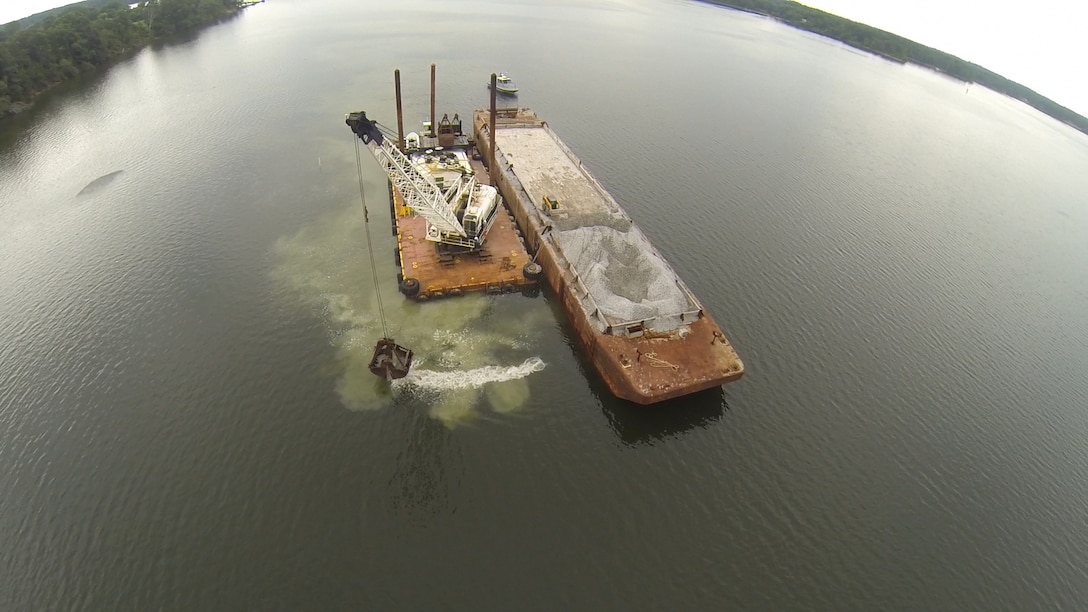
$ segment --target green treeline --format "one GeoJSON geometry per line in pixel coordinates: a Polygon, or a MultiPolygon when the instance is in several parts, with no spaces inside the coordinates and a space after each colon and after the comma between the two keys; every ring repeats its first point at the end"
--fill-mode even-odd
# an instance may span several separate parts
{"type": "Polygon", "coordinates": [[[75,7],[55,11],[41,19],[10,23],[0,31],[0,116],[15,112],[27,106],[38,95],[50,87],[134,52],[150,42],[205,25],[237,12],[241,5],[240,0],[146,0],[133,9],[119,0],[105,2],[89,2],[75,7]]]}
{"type": "Polygon", "coordinates": [[[969,83],[976,83],[1019,100],[1088,134],[1088,119],[1022,85],[975,64],[936,49],[922,45],[897,35],[788,0],[703,0],[711,3],[749,11],[773,17],[794,27],[816,33],[899,62],[910,62],[937,70],[969,83]]]}

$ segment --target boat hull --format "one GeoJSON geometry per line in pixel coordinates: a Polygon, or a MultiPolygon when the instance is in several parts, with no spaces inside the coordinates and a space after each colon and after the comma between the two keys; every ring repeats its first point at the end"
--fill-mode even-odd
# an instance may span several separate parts
{"type": "MultiPolygon", "coordinates": [[[[502,152],[502,128],[508,127],[551,130],[528,109],[520,109],[498,121],[495,131],[500,134],[494,159],[488,159],[492,182],[502,193],[550,287],[554,292],[570,322],[582,351],[611,392],[622,399],[641,404],[651,404],[712,388],[737,380],[744,375],[744,366],[715,320],[701,307],[679,326],[671,331],[646,330],[634,335],[620,335],[601,330],[600,318],[592,318],[586,307],[584,283],[555,240],[547,235],[552,226],[550,219],[542,215],[509,161],[502,152]]],[[[490,131],[487,111],[477,111],[474,118],[474,131],[478,146],[490,156],[490,131]]],[[[582,164],[555,136],[555,141],[575,166],[585,173],[585,179],[597,184],[582,164]]],[[[523,155],[518,164],[520,168],[526,160],[523,155]]]]}

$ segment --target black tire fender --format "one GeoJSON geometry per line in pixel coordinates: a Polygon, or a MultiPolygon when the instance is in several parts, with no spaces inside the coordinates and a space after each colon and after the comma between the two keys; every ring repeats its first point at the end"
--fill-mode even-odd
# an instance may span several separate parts
{"type": "Polygon", "coordinates": [[[523,268],[523,273],[526,278],[531,279],[538,279],[542,275],[543,271],[542,266],[535,262],[528,262],[523,268]]]}
{"type": "Polygon", "coordinates": [[[400,282],[399,287],[400,291],[407,297],[414,297],[420,292],[420,284],[418,279],[413,278],[405,278],[400,282]]]}

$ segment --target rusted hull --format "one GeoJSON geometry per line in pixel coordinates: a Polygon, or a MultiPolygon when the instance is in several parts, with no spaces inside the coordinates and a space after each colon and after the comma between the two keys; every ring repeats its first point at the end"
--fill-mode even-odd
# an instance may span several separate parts
{"type": "MultiPolygon", "coordinates": [[[[649,331],[638,337],[608,334],[598,330],[575,294],[575,278],[566,267],[564,257],[544,235],[546,228],[528,195],[510,170],[488,159],[491,180],[503,196],[538,263],[542,266],[544,275],[568,317],[583,351],[611,392],[622,399],[641,404],[651,404],[712,388],[737,380],[743,376],[744,366],[720,327],[708,313],[702,311],[699,317],[676,331],[663,333],[649,331]]],[[[474,117],[474,129],[477,145],[481,151],[490,151],[490,137],[487,113],[479,110],[474,117]]],[[[520,112],[504,119],[511,123],[523,122],[525,118],[520,112]]]]}
{"type": "Polygon", "coordinates": [[[575,298],[568,278],[557,263],[557,254],[548,242],[542,242],[537,257],[550,287],[560,300],[562,308],[570,321],[582,350],[611,392],[617,397],[640,404],[651,404],[719,386],[740,379],[744,372],[743,364],[716,322],[707,314],[689,325],[683,337],[678,333],[656,336],[648,334],[638,338],[611,335],[598,332],[575,298]]]}

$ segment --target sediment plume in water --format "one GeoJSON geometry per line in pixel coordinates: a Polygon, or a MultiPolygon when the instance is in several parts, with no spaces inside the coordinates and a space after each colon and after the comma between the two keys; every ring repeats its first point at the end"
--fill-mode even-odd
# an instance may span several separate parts
{"type": "MultiPolygon", "coordinates": [[[[514,296],[493,297],[477,294],[420,304],[405,299],[398,293],[392,255],[395,242],[387,231],[374,232],[374,227],[387,228],[388,219],[373,212],[384,204],[371,204],[371,232],[389,333],[400,344],[412,349],[416,356],[410,375],[392,384],[376,377],[366,368],[382,330],[366,246],[362,214],[357,202],[324,215],[277,244],[274,276],[293,296],[322,316],[335,352],[335,364],[325,369],[335,376],[335,389],[345,406],[352,410],[378,410],[392,406],[395,397],[418,401],[429,414],[450,426],[478,419],[484,406],[496,413],[516,412],[529,398],[528,376],[544,368],[544,362],[531,354],[534,336],[545,322],[539,318],[548,309],[539,307],[518,318],[492,316],[493,299],[519,299],[514,296]],[[386,262],[379,253],[389,255],[386,262]]],[[[382,193],[378,186],[370,186],[367,193],[382,193]]]]}

